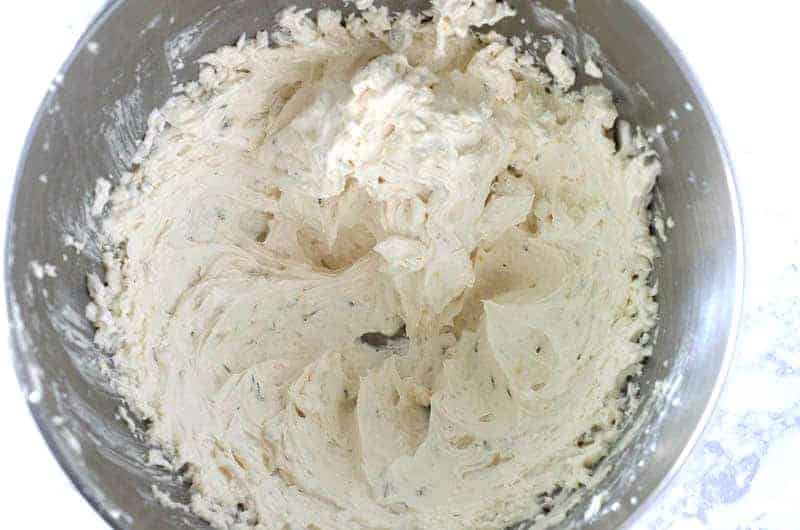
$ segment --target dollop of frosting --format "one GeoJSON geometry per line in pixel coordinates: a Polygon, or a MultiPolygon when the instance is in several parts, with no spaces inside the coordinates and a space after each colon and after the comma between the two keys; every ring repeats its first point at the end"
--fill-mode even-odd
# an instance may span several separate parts
{"type": "MultiPolygon", "coordinates": [[[[617,116],[609,91],[598,85],[570,93],[548,89],[548,77],[517,49],[495,38],[474,36],[467,28],[492,23],[514,12],[495,1],[441,0],[432,24],[409,14],[394,16],[375,8],[342,22],[340,13],[322,9],[313,21],[305,11],[286,10],[282,31],[205,55],[199,79],[155,113],[133,170],[115,187],[103,231],[109,242],[105,278],[90,276],[91,305],[87,313],[97,325],[96,342],[113,353],[113,381],[136,415],[152,420],[148,439],[164,448],[176,468],[189,463],[193,476],[193,510],[221,528],[305,529],[402,528],[498,528],[552,511],[551,500],[592,482],[592,465],[608,451],[621,423],[619,388],[649,350],[640,337],[653,326],[657,308],[647,281],[655,254],[646,209],[658,169],[646,152],[617,152],[610,133],[617,116]]],[[[564,90],[571,84],[561,48],[554,44],[555,77],[564,90]]]]}

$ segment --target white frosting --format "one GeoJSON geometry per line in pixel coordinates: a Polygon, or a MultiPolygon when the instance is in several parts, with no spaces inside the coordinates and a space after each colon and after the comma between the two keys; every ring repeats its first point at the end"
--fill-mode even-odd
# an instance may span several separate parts
{"type": "Polygon", "coordinates": [[[599,79],[603,78],[603,72],[597,64],[592,58],[586,60],[584,66],[584,70],[587,75],[594,78],[599,79]]]}
{"type": "MultiPolygon", "coordinates": [[[[140,165],[114,188],[103,230],[115,249],[104,254],[105,280],[91,275],[89,316],[97,326],[96,342],[113,353],[114,383],[137,416],[153,420],[148,439],[165,450],[176,469],[188,462],[194,475],[192,510],[223,528],[496,528],[559,508],[550,504],[592,481],[590,466],[607,452],[622,417],[620,389],[648,350],[636,340],[653,325],[657,307],[646,283],[655,249],[647,227],[646,207],[659,165],[617,152],[608,133],[617,116],[608,91],[598,85],[570,94],[547,91],[539,71],[495,36],[479,41],[466,28],[495,21],[512,11],[497,2],[450,0],[434,3],[439,11],[432,25],[405,14],[394,21],[375,8],[341,26],[339,13],[321,10],[316,22],[291,9],[281,17],[286,30],[204,56],[199,80],[152,115],[151,130],[136,156],[140,165]],[[268,38],[285,46],[267,48],[268,38]]],[[[557,40],[547,63],[563,88],[571,85],[557,40]]]]}
{"type": "Polygon", "coordinates": [[[545,57],[546,64],[558,86],[565,90],[570,88],[575,84],[576,76],[572,64],[568,57],[564,53],[564,48],[563,41],[551,37],[549,40],[550,44],[550,49],[545,57]]]}

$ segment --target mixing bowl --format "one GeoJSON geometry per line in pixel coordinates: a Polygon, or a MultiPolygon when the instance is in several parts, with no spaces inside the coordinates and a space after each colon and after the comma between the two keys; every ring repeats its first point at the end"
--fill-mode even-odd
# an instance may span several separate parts
{"type": "MultiPolygon", "coordinates": [[[[292,4],[318,6],[309,0],[163,0],[143,2],[119,0],[108,3],[92,24],[62,68],[63,81],[48,93],[33,124],[19,166],[8,228],[5,276],[16,369],[37,424],[59,462],[88,501],[114,528],[193,529],[206,524],[178,508],[165,506],[154,498],[152,484],[178,501],[188,499],[188,489],[167,472],[144,466],[148,445],[128,428],[125,411],[102,375],[92,341],[92,326],[84,317],[87,271],[101,272],[96,241],[82,239],[92,221],[89,206],[97,177],[119,178],[145,130],[147,114],[171,96],[173,83],[197,78],[195,60],[204,53],[273,25],[276,12],[292,4]]],[[[627,424],[627,433],[602,465],[604,479],[572,511],[559,528],[613,529],[633,524],[674,474],[705,425],[731,358],[743,284],[741,229],[732,173],[719,130],[697,83],[675,46],[648,13],[634,1],[548,2],[515,2],[519,17],[502,22],[497,29],[508,35],[556,33],[562,37],[572,58],[579,63],[593,55],[600,64],[623,117],[649,130],[664,165],[653,206],[672,218],[653,277],[659,286],[660,317],[654,352],[638,382],[643,404],[627,424]]],[[[391,10],[425,8],[427,4],[415,0],[386,2],[391,10]]],[[[352,5],[325,4],[351,11],[352,5]]]]}

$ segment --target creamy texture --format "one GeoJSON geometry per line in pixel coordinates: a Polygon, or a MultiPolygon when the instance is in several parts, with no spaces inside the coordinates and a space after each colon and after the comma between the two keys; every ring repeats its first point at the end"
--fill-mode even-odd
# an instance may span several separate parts
{"type": "Polygon", "coordinates": [[[477,37],[467,28],[494,22],[513,13],[494,1],[441,0],[432,24],[408,14],[391,18],[375,8],[340,25],[340,14],[322,9],[313,22],[305,11],[287,10],[281,20],[284,30],[205,55],[199,79],[153,114],[133,168],[113,190],[102,232],[108,241],[105,278],[91,275],[89,317],[97,325],[96,342],[113,354],[113,382],[136,415],[153,421],[147,435],[177,469],[188,462],[193,478],[192,509],[218,527],[230,528],[496,528],[558,510],[557,500],[593,480],[591,468],[615,440],[623,414],[620,390],[649,350],[640,337],[653,326],[657,307],[647,281],[655,251],[645,211],[658,169],[641,142],[618,153],[610,132],[617,116],[609,92],[599,85],[566,94],[575,76],[555,39],[546,61],[556,82],[495,33],[477,37]]]}

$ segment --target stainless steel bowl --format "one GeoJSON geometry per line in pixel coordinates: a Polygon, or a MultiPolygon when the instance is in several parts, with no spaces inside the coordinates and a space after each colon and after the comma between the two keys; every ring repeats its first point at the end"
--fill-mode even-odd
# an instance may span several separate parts
{"type": "MultiPolygon", "coordinates": [[[[212,0],[111,1],[91,25],[63,67],[63,86],[47,95],[33,123],[19,166],[8,229],[5,272],[16,370],[39,428],[66,472],[93,507],[115,528],[197,528],[205,525],[192,516],[154,501],[152,482],[178,500],[187,498],[186,488],[176,484],[172,475],[142,466],[147,449],[118,416],[120,403],[98,372],[91,325],[82,317],[87,301],[85,273],[99,270],[97,247],[92,240],[82,252],[63,246],[65,233],[77,231],[88,222],[87,203],[98,177],[118,177],[145,127],[147,113],[170,97],[172,80],[185,81],[198,76],[193,61],[205,52],[235,41],[241,33],[272,27],[275,14],[287,5],[320,5],[310,0],[212,0]],[[37,278],[30,262],[57,264],[58,278],[37,278]],[[46,186],[37,179],[42,173],[52,177],[46,186]]],[[[679,51],[649,14],[635,1],[576,2],[573,10],[565,0],[548,0],[535,4],[516,2],[520,17],[500,24],[502,33],[557,32],[563,36],[572,56],[581,61],[599,44],[607,82],[614,91],[622,116],[643,127],[669,126],[663,138],[655,139],[664,167],[654,202],[676,221],[656,266],[661,314],[655,351],[640,380],[644,402],[633,422],[644,427],[632,430],[605,463],[610,471],[599,486],[622,503],[616,511],[601,508],[599,517],[584,521],[589,495],[560,527],[610,529],[633,524],[677,470],[703,429],[730,363],[741,301],[743,255],[740,220],[732,172],[719,129],[698,85],[679,51]],[[634,496],[639,503],[624,502],[634,496]]],[[[416,9],[427,6],[421,0],[388,1],[388,7],[416,9]]]]}

